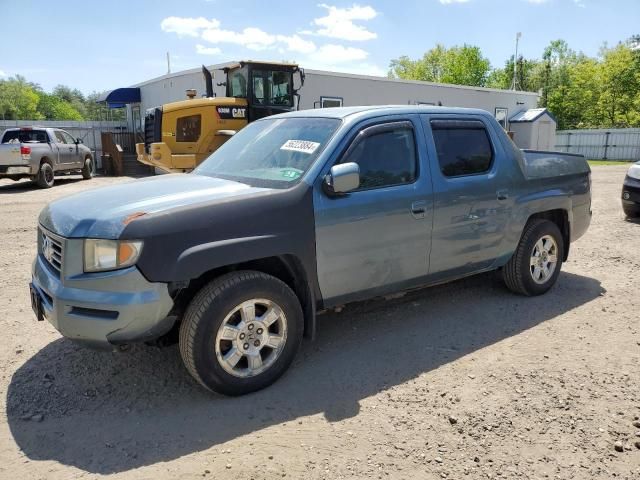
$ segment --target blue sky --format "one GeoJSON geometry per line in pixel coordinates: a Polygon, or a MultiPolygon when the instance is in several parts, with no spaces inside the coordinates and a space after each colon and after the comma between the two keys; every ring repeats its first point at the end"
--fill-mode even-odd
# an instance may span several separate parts
{"type": "Polygon", "coordinates": [[[126,86],[166,73],[166,51],[170,52],[173,71],[241,59],[295,60],[305,67],[368,74],[386,74],[390,59],[405,55],[416,58],[439,42],[447,46],[466,43],[479,46],[494,66],[501,66],[513,52],[516,32],[521,31],[520,51],[527,57],[539,57],[550,40],[564,38],[572,48],[594,56],[605,41],[612,45],[640,32],[640,0],[363,0],[356,3],[351,1],[253,0],[118,0],[104,1],[58,0],[54,2],[30,0],[0,0],[3,14],[0,35],[0,78],[20,74],[48,89],[63,83],[88,93],[126,86]]]}

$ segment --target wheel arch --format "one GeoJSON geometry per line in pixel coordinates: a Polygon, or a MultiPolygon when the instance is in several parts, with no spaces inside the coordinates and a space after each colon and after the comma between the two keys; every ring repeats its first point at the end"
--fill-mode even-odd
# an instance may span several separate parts
{"type": "Polygon", "coordinates": [[[286,254],[255,259],[226,265],[210,269],[199,276],[186,282],[169,283],[170,294],[174,297],[175,306],[174,310],[180,318],[191,300],[202,287],[214,279],[224,274],[235,271],[248,270],[261,272],[279,279],[291,288],[300,302],[304,316],[304,337],[313,339],[315,335],[316,321],[316,305],[315,296],[302,262],[294,255],[286,254]]]}
{"type": "Polygon", "coordinates": [[[570,225],[569,212],[564,209],[560,208],[556,209],[548,210],[534,213],[528,218],[527,223],[533,219],[542,219],[550,221],[558,226],[563,237],[563,262],[567,260],[568,258],[571,240],[570,235],[571,230],[570,225]]]}

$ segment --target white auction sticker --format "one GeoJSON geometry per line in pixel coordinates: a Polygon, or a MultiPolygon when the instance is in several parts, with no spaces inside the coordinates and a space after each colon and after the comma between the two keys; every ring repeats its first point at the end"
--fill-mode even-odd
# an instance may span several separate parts
{"type": "Polygon", "coordinates": [[[282,150],[295,151],[304,153],[311,154],[320,146],[320,143],[315,142],[311,141],[301,140],[289,140],[283,144],[280,149],[282,150]]]}

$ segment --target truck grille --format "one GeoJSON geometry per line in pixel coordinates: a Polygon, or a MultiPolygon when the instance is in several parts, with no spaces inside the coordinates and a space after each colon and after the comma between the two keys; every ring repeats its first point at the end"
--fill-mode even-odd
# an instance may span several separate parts
{"type": "Polygon", "coordinates": [[[42,229],[40,230],[39,252],[42,256],[53,269],[59,273],[61,272],[64,259],[64,242],[63,238],[42,229]]]}

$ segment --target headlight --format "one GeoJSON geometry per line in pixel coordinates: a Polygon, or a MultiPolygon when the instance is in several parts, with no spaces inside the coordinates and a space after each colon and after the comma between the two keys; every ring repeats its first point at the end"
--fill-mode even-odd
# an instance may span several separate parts
{"type": "Polygon", "coordinates": [[[85,239],[84,244],[84,272],[95,272],[113,270],[127,267],[135,264],[141,254],[143,243],[142,241],[126,241],[93,239],[85,239]]]}
{"type": "Polygon", "coordinates": [[[640,180],[640,164],[633,164],[629,169],[627,173],[628,176],[632,178],[640,180]]]}

